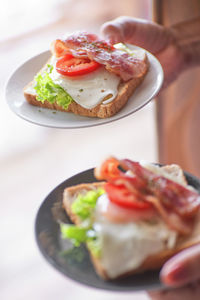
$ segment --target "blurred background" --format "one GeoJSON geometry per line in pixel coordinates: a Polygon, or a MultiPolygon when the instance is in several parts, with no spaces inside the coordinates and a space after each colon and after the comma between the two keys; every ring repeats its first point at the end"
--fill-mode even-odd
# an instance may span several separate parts
{"type": "Polygon", "coordinates": [[[122,15],[126,15],[148,19],[152,19],[152,2],[148,0],[94,0],[33,0],[8,0],[1,5],[0,16],[0,96],[1,101],[0,118],[0,200],[1,246],[0,299],[31,300],[39,299],[60,300],[69,298],[80,299],[85,297],[89,300],[125,299],[135,299],[144,300],[148,299],[147,295],[143,292],[120,294],[91,289],[78,284],[66,278],[48,265],[39,252],[34,237],[34,222],[37,211],[42,201],[52,189],[67,178],[81,171],[95,166],[104,158],[112,154],[121,158],[128,158],[136,160],[158,161],[157,146],[155,103],[153,101],[140,111],[124,119],[109,124],[91,128],[67,130],[44,128],[27,122],[14,115],[7,106],[4,95],[4,88],[9,77],[17,67],[28,59],[49,48],[50,44],[53,40],[77,29],[83,29],[98,33],[102,23],[122,15]]]}
{"type": "MultiPolygon", "coordinates": [[[[1,258],[0,299],[31,300],[39,299],[57,300],[70,298],[77,299],[85,298],[90,299],[133,299],[133,293],[122,294],[100,291],[88,288],[71,281],[55,270],[43,259],[36,245],[34,234],[34,222],[37,211],[42,201],[52,189],[67,178],[83,170],[93,167],[104,158],[111,154],[121,157],[127,157],[136,159],[156,160],[156,148],[153,111],[153,103],[128,118],[105,125],[91,128],[68,130],[44,128],[27,122],[14,115],[9,109],[4,98],[4,87],[9,77],[18,66],[31,57],[49,48],[52,41],[68,32],[83,29],[98,33],[100,28],[101,24],[118,16],[131,14],[136,17],[151,18],[151,2],[146,0],[139,1],[125,0],[121,1],[109,0],[50,0],[46,1],[38,0],[16,0],[6,0],[0,12],[0,59],[1,63],[0,82],[1,103],[0,116],[0,174],[1,180],[0,191],[1,197],[0,201],[1,243],[1,258]]],[[[144,292],[134,294],[138,299],[148,299],[144,292]]]]}

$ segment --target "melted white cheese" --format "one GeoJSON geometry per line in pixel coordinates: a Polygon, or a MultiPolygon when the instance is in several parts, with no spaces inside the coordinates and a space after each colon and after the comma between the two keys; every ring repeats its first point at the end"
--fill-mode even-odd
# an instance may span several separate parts
{"type": "MultiPolygon", "coordinates": [[[[142,221],[136,223],[132,222],[120,224],[112,223],[101,214],[106,210],[107,204],[109,200],[106,194],[104,194],[98,199],[96,207],[94,227],[101,239],[102,247],[101,264],[108,274],[110,278],[114,278],[122,274],[137,268],[144,262],[146,258],[163,250],[174,248],[177,237],[177,233],[170,229],[159,217],[154,223],[142,221]]],[[[175,181],[178,181],[176,177],[172,174],[168,174],[164,169],[154,165],[145,163],[143,161],[142,165],[148,169],[155,173],[169,178],[175,181]]],[[[179,183],[183,184],[179,178],[179,183]]]]}
{"type": "MultiPolygon", "coordinates": [[[[50,76],[55,83],[60,85],[73,99],[77,103],[81,106],[87,109],[91,109],[95,107],[100,103],[106,104],[114,100],[118,93],[118,88],[120,81],[120,77],[114,74],[109,72],[103,67],[101,67],[95,71],[85,75],[73,77],[68,77],[62,75],[56,71],[55,66],[56,60],[52,57],[51,61],[49,61],[49,64],[53,65],[53,70],[50,76]],[[109,98],[104,100],[107,96],[109,98]]],[[[26,88],[26,92],[31,94],[36,95],[36,92],[34,88],[34,82],[33,85],[26,88]]],[[[47,67],[45,67],[41,73],[46,71],[47,67]]]]}
{"type": "Polygon", "coordinates": [[[118,92],[118,86],[120,81],[120,77],[114,74],[109,72],[103,67],[101,67],[95,71],[90,73],[86,75],[79,76],[74,77],[64,76],[57,72],[55,66],[56,61],[53,57],[51,63],[54,66],[53,70],[50,76],[54,82],[60,85],[73,99],[77,103],[83,107],[87,109],[91,109],[93,108],[103,101],[104,104],[111,102],[117,96],[118,92]],[[110,98],[104,101],[102,100],[108,96],[110,98]]]}
{"type": "MultiPolygon", "coordinates": [[[[102,207],[97,205],[97,209],[95,215],[95,222],[93,225],[95,229],[100,237],[102,245],[101,259],[101,264],[108,274],[110,278],[113,278],[134,269],[138,268],[146,258],[152,254],[156,254],[165,249],[174,247],[176,240],[176,232],[168,228],[161,220],[156,223],[152,224],[148,222],[140,222],[136,223],[132,222],[124,224],[116,224],[109,222],[106,218],[102,216],[101,211],[102,207]]],[[[98,201],[100,200],[102,196],[105,197],[103,194],[98,201]]]]}

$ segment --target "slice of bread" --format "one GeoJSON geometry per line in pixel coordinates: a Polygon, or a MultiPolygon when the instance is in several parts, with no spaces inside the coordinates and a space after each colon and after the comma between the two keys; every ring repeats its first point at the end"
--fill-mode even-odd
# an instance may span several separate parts
{"type": "MultiPolygon", "coordinates": [[[[166,261],[171,257],[182,250],[198,243],[200,243],[200,212],[196,217],[196,218],[192,234],[188,236],[178,236],[175,247],[171,249],[167,248],[158,253],[151,255],[145,259],[141,265],[137,268],[121,274],[115,278],[124,277],[133,274],[138,273],[149,270],[159,269],[164,263],[166,261]]],[[[71,205],[76,198],[78,194],[83,194],[90,190],[94,190],[101,186],[104,183],[100,182],[99,183],[81,184],[64,189],[63,200],[63,206],[73,223],[80,225],[81,221],[78,216],[74,215],[71,209],[71,205]]],[[[89,249],[90,256],[97,274],[101,277],[106,280],[111,280],[111,279],[108,273],[102,265],[100,259],[93,256],[89,249]]],[[[174,167],[166,167],[164,168],[171,172],[174,167]]],[[[177,167],[175,167],[175,174],[180,174],[177,167]]],[[[185,180],[184,176],[183,178],[184,182],[185,180]]]]}
{"type": "Polygon", "coordinates": [[[116,114],[127,102],[136,89],[142,82],[144,78],[148,71],[148,60],[145,54],[144,59],[146,66],[142,75],[138,78],[134,78],[126,82],[121,82],[118,87],[118,93],[115,99],[110,102],[106,104],[102,103],[105,99],[99,104],[95,107],[91,109],[87,109],[78,104],[74,101],[69,105],[67,109],[65,109],[56,103],[52,104],[47,101],[42,102],[37,100],[36,93],[30,92],[30,88],[34,86],[34,81],[30,82],[24,89],[24,95],[27,101],[32,105],[50,109],[55,110],[67,112],[71,112],[78,115],[90,117],[107,118],[112,116],[116,114]]]}

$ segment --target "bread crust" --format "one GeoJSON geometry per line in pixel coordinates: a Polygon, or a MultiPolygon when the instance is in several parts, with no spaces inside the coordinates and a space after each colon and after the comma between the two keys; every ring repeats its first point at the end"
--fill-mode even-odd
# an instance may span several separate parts
{"type": "Polygon", "coordinates": [[[126,82],[120,83],[118,89],[118,93],[115,99],[110,102],[106,104],[100,103],[95,107],[91,109],[87,109],[81,106],[74,101],[70,104],[67,109],[65,109],[56,103],[52,104],[47,101],[42,102],[37,100],[35,95],[30,93],[26,91],[28,87],[32,86],[34,82],[30,82],[24,89],[24,96],[28,103],[32,105],[50,109],[55,110],[66,112],[70,112],[78,115],[90,117],[107,118],[112,116],[122,109],[136,89],[142,82],[144,78],[148,71],[149,66],[148,61],[146,56],[145,59],[146,67],[142,76],[138,78],[134,78],[126,82]]]}
{"type": "MultiPolygon", "coordinates": [[[[200,212],[196,218],[195,224],[194,225],[194,229],[191,235],[186,237],[180,236],[177,240],[175,248],[171,249],[166,249],[154,255],[151,255],[145,259],[145,261],[137,268],[128,272],[124,273],[117,277],[115,279],[142,272],[149,270],[153,270],[158,269],[171,257],[182,250],[192,246],[200,242],[200,212]]],[[[76,197],[80,193],[84,193],[92,189],[96,189],[103,186],[103,182],[99,182],[97,183],[81,184],[71,187],[65,189],[63,195],[63,206],[66,211],[72,222],[78,225],[81,221],[71,210],[71,206],[76,197]]],[[[101,264],[100,260],[92,255],[89,249],[88,249],[90,256],[91,260],[98,275],[102,278],[106,280],[111,280],[114,278],[110,278],[108,274],[101,264]]]]}

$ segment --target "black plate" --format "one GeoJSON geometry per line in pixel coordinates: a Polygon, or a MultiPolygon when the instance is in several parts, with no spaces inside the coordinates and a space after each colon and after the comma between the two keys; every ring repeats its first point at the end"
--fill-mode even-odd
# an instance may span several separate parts
{"type": "MultiPolygon", "coordinates": [[[[40,250],[49,263],[66,276],[78,282],[88,286],[106,290],[117,291],[134,291],[138,290],[161,289],[163,286],[159,279],[159,270],[144,273],[130,276],[126,278],[112,281],[104,281],[97,276],[95,272],[87,251],[83,245],[79,248],[74,248],[66,252],[66,248],[69,248],[69,242],[61,240],[59,225],[59,221],[67,223],[71,223],[69,218],[66,214],[62,207],[62,196],[64,188],[77,184],[95,182],[96,180],[93,175],[93,169],[89,169],[66,180],[54,189],[46,198],[43,202],[37,214],[35,228],[37,244],[38,244],[40,250]]],[[[189,184],[193,186],[200,192],[200,181],[195,177],[185,172],[185,175],[189,184]]]]}

